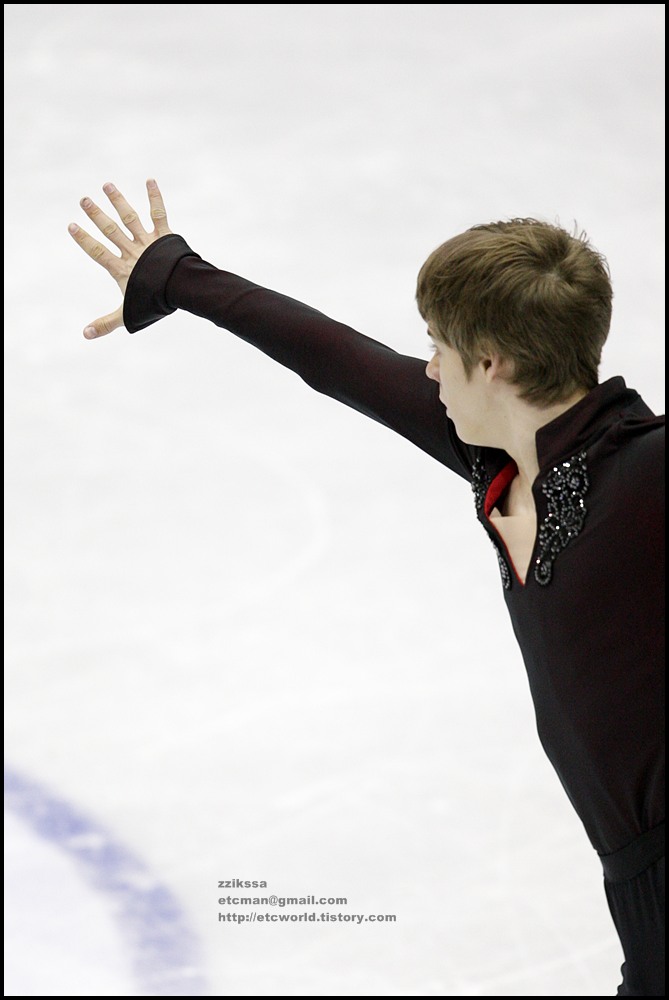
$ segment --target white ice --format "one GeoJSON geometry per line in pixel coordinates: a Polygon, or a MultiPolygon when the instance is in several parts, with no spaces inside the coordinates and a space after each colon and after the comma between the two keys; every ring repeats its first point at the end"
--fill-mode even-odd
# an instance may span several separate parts
{"type": "MultiPolygon", "coordinates": [[[[236,338],[188,314],[176,314],[142,334],[84,341],[82,327],[121,302],[114,282],[68,238],[67,223],[85,221],[77,202],[112,179],[146,218],[144,178],[159,179],[172,226],[207,260],[302,300],[405,353],[426,357],[427,339],[413,300],[416,270],[436,244],[475,223],[528,214],[584,229],[609,260],[615,288],[614,322],[600,378],[620,375],[663,413],[663,4],[88,5],[6,4],[6,741],[8,765],[141,861],[141,876],[170,894],[194,943],[194,969],[209,996],[614,996],[622,957],[604,899],[599,862],[537,740],[526,677],[504,606],[494,553],[474,517],[470,487],[392,433],[322,396],[236,338]],[[220,923],[218,879],[266,880],[277,896],[348,897],[332,913],[395,914],[395,923],[220,923]]],[[[7,996],[176,995],[156,954],[128,941],[116,888],[100,885],[10,801],[7,828],[7,996]]]]}

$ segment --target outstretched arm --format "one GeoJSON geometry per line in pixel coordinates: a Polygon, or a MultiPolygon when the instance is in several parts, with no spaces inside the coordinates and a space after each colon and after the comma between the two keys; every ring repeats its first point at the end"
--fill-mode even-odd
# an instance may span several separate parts
{"type": "Polygon", "coordinates": [[[123,306],[89,325],[83,332],[87,339],[96,339],[123,325],[133,334],[179,308],[204,318],[229,331],[297,373],[311,387],[350,406],[395,431],[466,479],[471,479],[472,457],[470,449],[459,440],[439,398],[437,385],[425,376],[426,361],[403,355],[300,302],[253,283],[231,272],[223,271],[201,259],[180,236],[170,232],[162,196],[154,180],[146,182],[155,230],[147,232],[130,206],[112,184],[103,188],[130,234],[130,237],[89,199],[82,199],[82,207],[90,219],[121,253],[119,258],[78,226],[69,230],[82,249],[114,277],[125,296],[123,306]]]}

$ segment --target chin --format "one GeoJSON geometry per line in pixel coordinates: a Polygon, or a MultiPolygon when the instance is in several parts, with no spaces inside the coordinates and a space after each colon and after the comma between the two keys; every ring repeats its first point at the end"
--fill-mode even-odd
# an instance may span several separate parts
{"type": "Polygon", "coordinates": [[[457,436],[464,444],[472,444],[468,439],[467,433],[468,429],[462,422],[453,417],[452,413],[447,410],[449,418],[454,425],[457,436]]]}
{"type": "Polygon", "coordinates": [[[458,438],[466,445],[480,447],[492,447],[491,442],[485,439],[485,435],[481,431],[477,431],[469,427],[457,423],[453,421],[458,438]]]}

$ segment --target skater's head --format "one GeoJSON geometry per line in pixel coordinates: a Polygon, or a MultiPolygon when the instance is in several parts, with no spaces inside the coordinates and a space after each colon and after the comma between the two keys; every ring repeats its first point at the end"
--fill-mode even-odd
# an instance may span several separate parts
{"type": "Polygon", "coordinates": [[[612,294],[608,265],[583,234],[572,235],[560,227],[528,218],[476,226],[442,244],[431,254],[419,272],[417,287],[417,305],[434,341],[458,352],[468,378],[483,357],[498,356],[506,362],[510,379],[519,398],[540,407],[563,401],[577,392],[589,391],[597,385],[601,352],[610,327],[612,294]]]}

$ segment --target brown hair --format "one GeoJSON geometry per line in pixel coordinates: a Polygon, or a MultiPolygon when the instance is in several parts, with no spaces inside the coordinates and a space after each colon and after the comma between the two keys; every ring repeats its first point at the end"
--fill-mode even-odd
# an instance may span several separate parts
{"type": "Polygon", "coordinates": [[[612,291],[607,261],[589,244],[585,234],[573,235],[557,226],[528,218],[478,225],[440,245],[428,258],[419,272],[416,297],[419,311],[428,324],[432,336],[458,351],[468,376],[486,351],[494,351],[514,364],[514,382],[521,398],[540,406],[562,401],[579,388],[588,390],[597,385],[601,352],[610,327],[612,291]]]}

